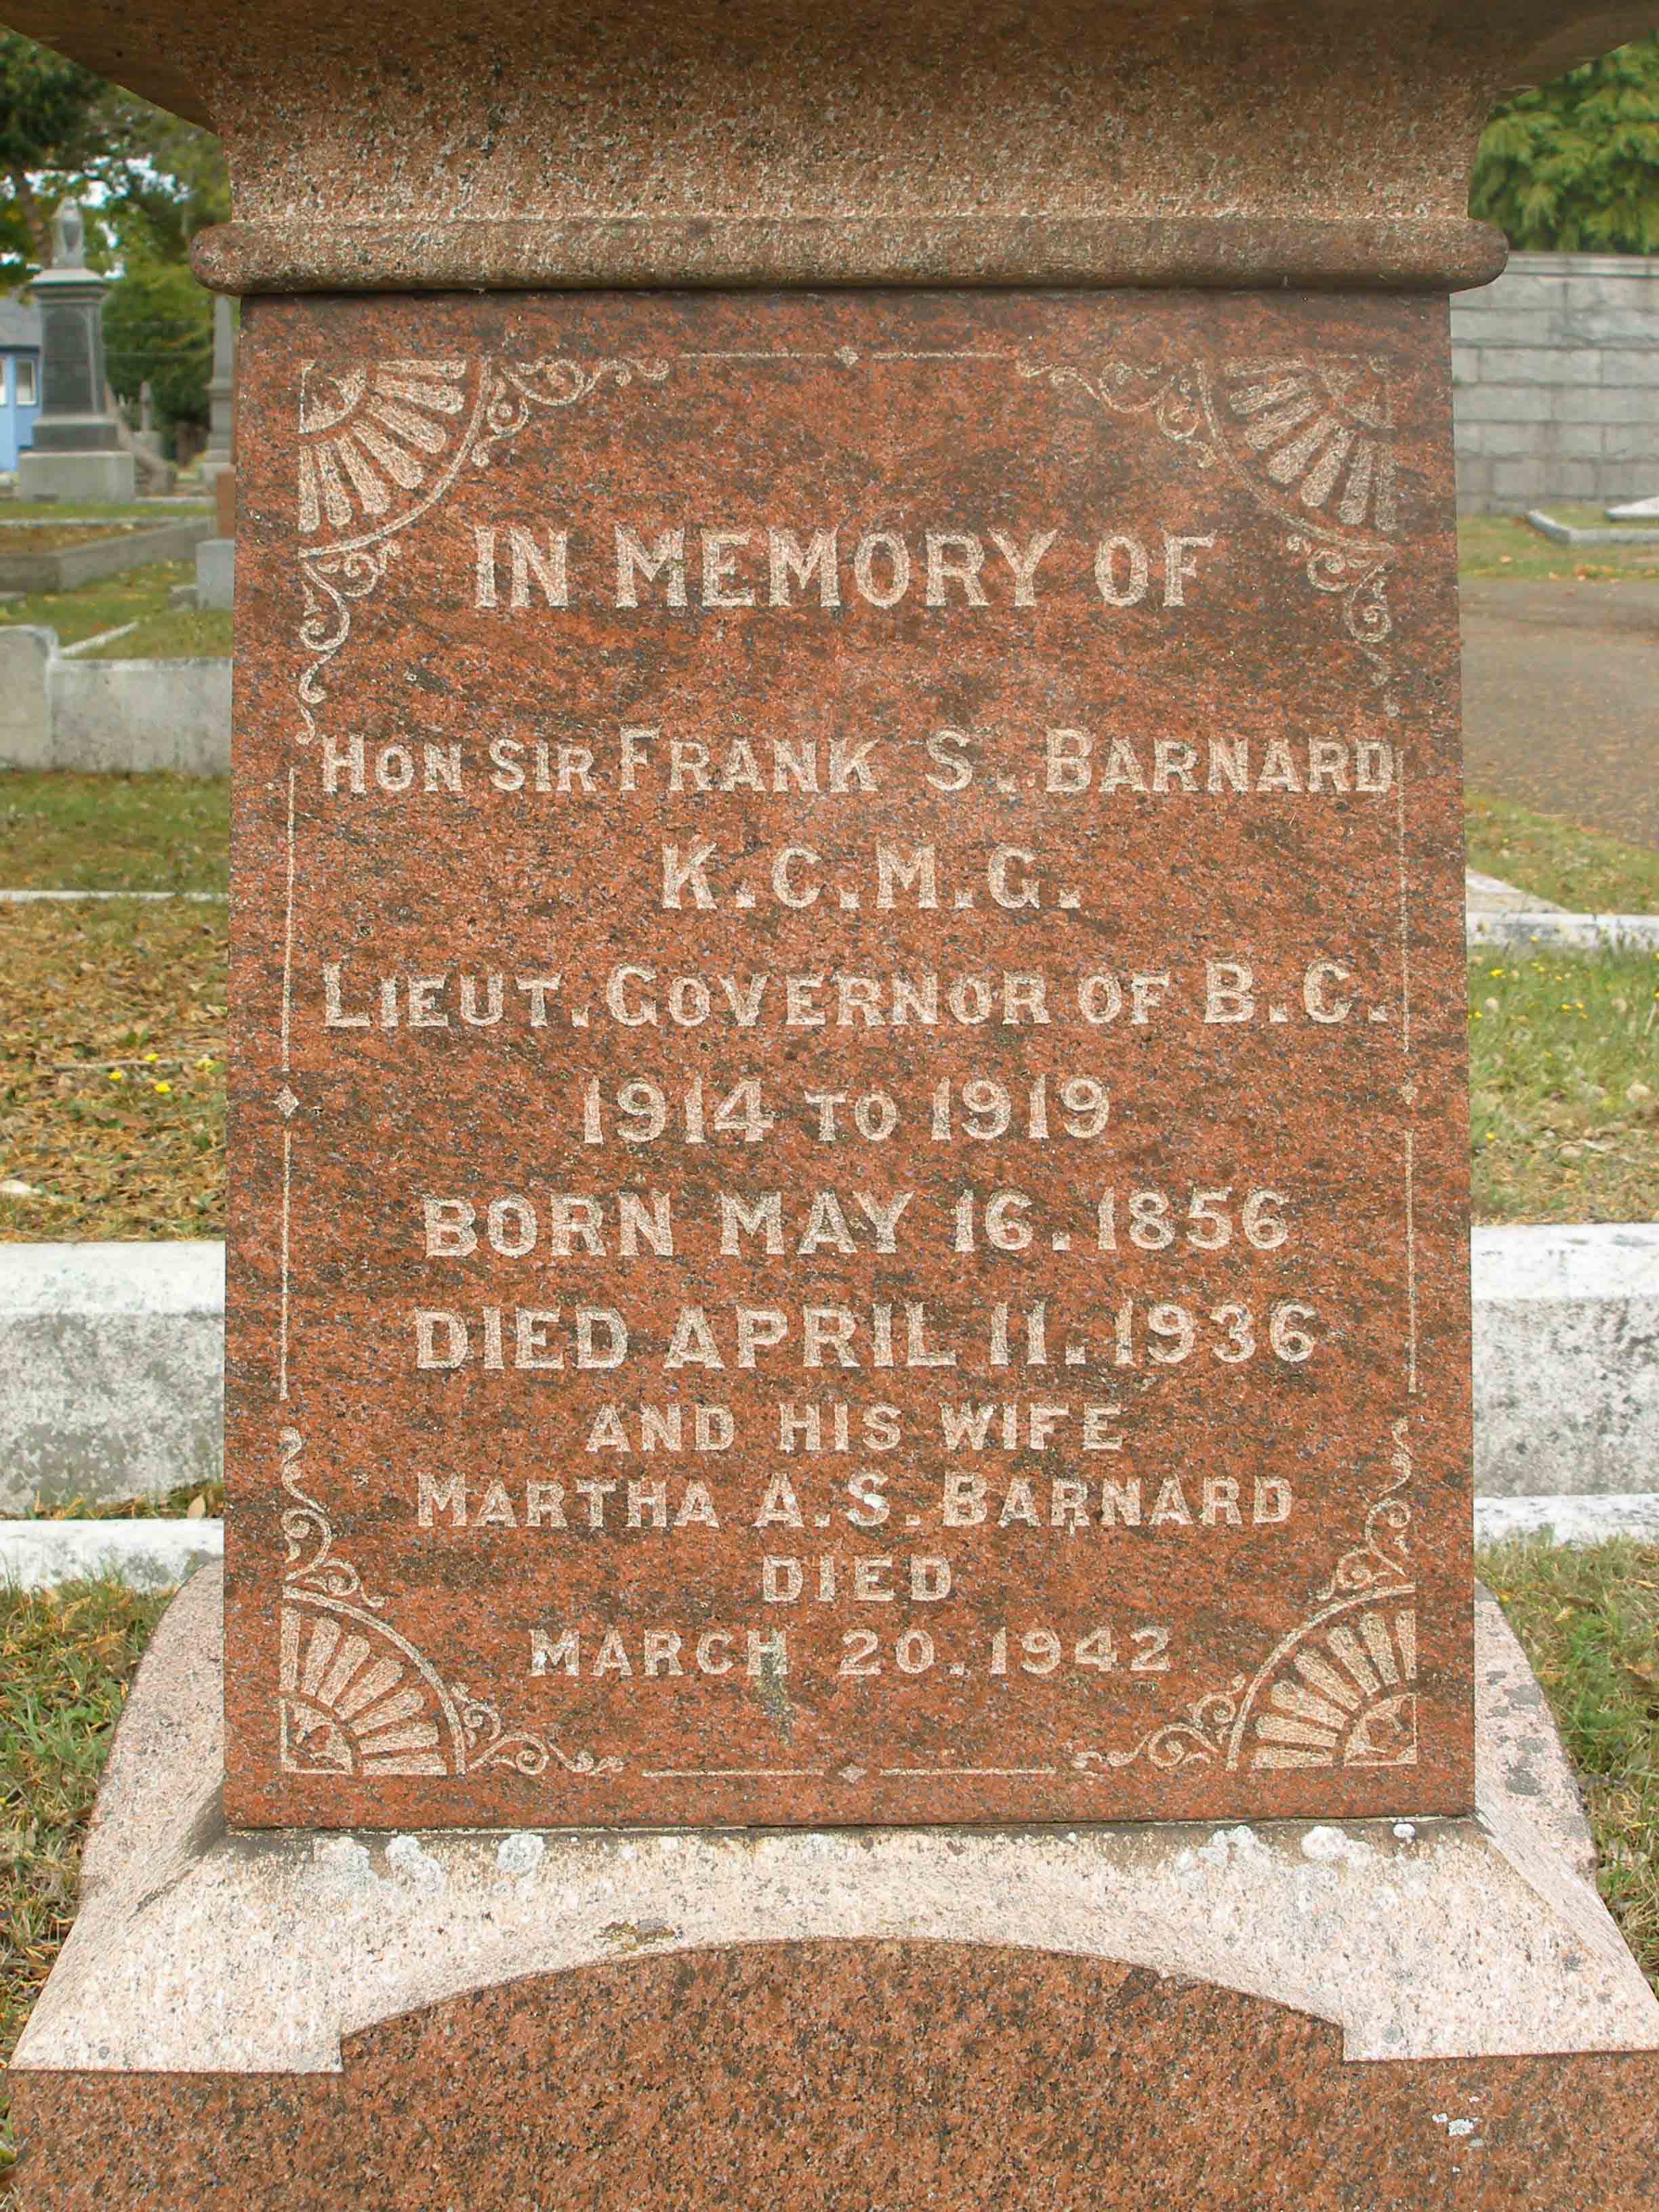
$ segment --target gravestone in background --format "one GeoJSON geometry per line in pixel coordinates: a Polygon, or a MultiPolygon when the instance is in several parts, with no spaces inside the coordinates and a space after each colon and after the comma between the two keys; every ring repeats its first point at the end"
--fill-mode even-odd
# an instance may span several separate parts
{"type": "MultiPolygon", "coordinates": [[[[227,1574],[179,1600],[131,1704],[88,1864],[88,1905],[17,2054],[24,2206],[213,2203],[226,2171],[273,2205],[1073,2203],[1398,2208],[1650,2203],[1659,2010],[1595,1894],[1571,1784],[1524,1662],[1470,1588],[1462,927],[1447,295],[1499,258],[1462,211],[1473,125],[1500,87],[1571,58],[1573,11],[1463,6],[1455,21],[982,11],[714,24],[632,9],[557,24],[501,0],[454,27],[417,9],[244,15],[202,82],[131,72],[226,135],[240,219],[198,244],[201,273],[242,300],[227,1574]]],[[[101,10],[36,9],[32,27],[91,53],[111,33],[101,10]]]]}
{"type": "Polygon", "coordinates": [[[221,293],[214,300],[213,345],[211,374],[209,385],[210,420],[208,441],[198,464],[204,479],[210,483],[233,464],[237,338],[233,301],[221,293]]]}
{"type": "Polygon", "coordinates": [[[233,605],[236,564],[235,380],[236,338],[231,301],[221,295],[214,302],[214,371],[210,386],[210,417],[209,443],[200,460],[201,474],[210,486],[216,504],[217,526],[216,537],[203,541],[196,551],[196,603],[198,608],[228,610],[233,605]]]}
{"type": "Polygon", "coordinates": [[[18,458],[18,495],[96,502],[126,502],[136,496],[136,466],[132,453],[123,449],[119,426],[107,408],[101,308],[108,282],[85,266],[85,228],[78,206],[65,201],[54,219],[52,264],[32,281],[31,292],[40,312],[42,330],[40,410],[33,424],[31,447],[18,458]]]}

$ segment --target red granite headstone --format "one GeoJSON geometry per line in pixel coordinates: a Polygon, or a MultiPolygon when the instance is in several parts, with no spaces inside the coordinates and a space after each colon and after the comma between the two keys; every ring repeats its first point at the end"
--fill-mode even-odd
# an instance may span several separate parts
{"type": "Polygon", "coordinates": [[[229,1333],[228,1811],[243,1824],[842,1823],[1460,1812],[1472,1804],[1461,831],[1446,313],[1429,296],[862,292],[249,300],[243,322],[229,1333]]]}

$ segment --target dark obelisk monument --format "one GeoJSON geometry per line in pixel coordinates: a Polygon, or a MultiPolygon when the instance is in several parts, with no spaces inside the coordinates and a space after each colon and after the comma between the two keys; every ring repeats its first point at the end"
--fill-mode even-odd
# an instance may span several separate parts
{"type": "Polygon", "coordinates": [[[286,2206],[878,2205],[1647,2207],[1659,2187],[1659,2008],[1599,1899],[1571,1781],[1520,1653],[1471,1582],[1462,864],[1447,295],[1495,272],[1502,244],[1463,215],[1472,136],[1494,94],[1619,33],[1569,3],[1403,13],[981,6],[702,16],[603,6],[576,18],[490,0],[462,20],[416,7],[26,11],[29,27],[225,135],[237,218],[197,243],[199,273],[240,299],[227,1569],[177,1601],[132,1696],[88,1853],[83,1913],[17,2053],[24,2206],[203,2206],[237,2193],[286,2206]]]}
{"type": "Polygon", "coordinates": [[[101,310],[110,282],[85,264],[85,225],[78,205],[65,201],[53,222],[53,262],[32,282],[31,293],[42,317],[41,407],[32,433],[32,446],[18,459],[19,497],[100,503],[131,501],[136,495],[136,463],[122,443],[119,426],[107,408],[101,310]]]}

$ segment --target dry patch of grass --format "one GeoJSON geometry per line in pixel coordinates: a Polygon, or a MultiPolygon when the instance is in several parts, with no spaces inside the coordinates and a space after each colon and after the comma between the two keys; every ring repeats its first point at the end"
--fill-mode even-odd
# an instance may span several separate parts
{"type": "Polygon", "coordinates": [[[233,652],[233,616],[228,610],[207,610],[198,611],[179,610],[157,614],[139,622],[137,629],[94,648],[79,657],[84,659],[230,658],[233,652]]]}
{"type": "Polygon", "coordinates": [[[8,528],[0,538],[0,558],[7,553],[21,555],[53,551],[106,538],[125,537],[143,525],[128,521],[69,520],[54,524],[46,522],[8,528]]]}
{"type": "MultiPolygon", "coordinates": [[[[84,1831],[131,1676],[167,1600],[101,1581],[31,1594],[0,1588],[0,2065],[7,2059],[74,1918],[84,1831]]],[[[14,2158],[6,2123],[8,2100],[0,2086],[0,2189],[14,2158]]]]}
{"type": "Polygon", "coordinates": [[[215,907],[115,902],[102,905],[0,908],[0,1241],[222,1236],[226,911],[215,907]]]}
{"type": "Polygon", "coordinates": [[[1540,948],[1489,950],[1469,961],[1472,1144],[1474,1218],[1480,1223],[1659,1220],[1659,954],[1645,952],[1560,953],[1540,948]]]}
{"type": "Polygon", "coordinates": [[[204,495],[194,497],[121,502],[27,501],[15,497],[0,499],[0,533],[9,533],[16,522],[31,524],[37,520],[119,522],[132,526],[153,526],[162,522],[198,519],[213,512],[210,500],[204,495]]]}
{"type": "MultiPolygon", "coordinates": [[[[146,565],[64,592],[33,593],[0,604],[0,623],[41,626],[55,630],[63,646],[80,641],[120,624],[167,614],[171,591],[176,585],[196,580],[193,560],[146,565]]],[[[0,531],[0,552],[8,538],[21,534],[0,531]]]]}
{"type": "Polygon", "coordinates": [[[90,1502],[81,1497],[37,1504],[24,1518],[46,1521],[221,1517],[224,1510],[224,1485],[221,1479],[202,1486],[179,1486],[161,1497],[138,1497],[114,1502],[90,1502]]]}
{"type": "Polygon", "coordinates": [[[1495,1592],[1538,1675],[1581,1781],[1599,1855],[1598,1887],[1645,1973],[1659,1990],[1659,1547],[1623,1540],[1573,1550],[1529,1540],[1490,1550],[1479,1561],[1481,1577],[1495,1592]]]}

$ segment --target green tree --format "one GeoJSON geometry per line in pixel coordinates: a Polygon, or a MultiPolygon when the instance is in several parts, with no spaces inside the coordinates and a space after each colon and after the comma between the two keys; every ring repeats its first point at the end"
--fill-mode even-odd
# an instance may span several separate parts
{"type": "Polygon", "coordinates": [[[104,308],[104,331],[108,376],[112,388],[125,401],[136,402],[143,382],[149,381],[160,427],[169,429],[182,422],[206,425],[209,415],[208,387],[212,360],[212,301],[183,262],[134,256],[108,294],[104,308]]]}
{"type": "Polygon", "coordinates": [[[103,211],[122,253],[167,262],[185,262],[196,230],[228,219],[230,209],[228,179],[219,140],[208,132],[126,93],[114,92],[112,103],[114,123],[126,152],[120,185],[103,211]]]}
{"type": "Polygon", "coordinates": [[[1534,251],[1659,252],[1659,33],[1571,71],[1548,86],[1517,94],[1494,110],[1480,141],[1472,180],[1470,213],[1500,226],[1513,248],[1534,251]]]}
{"type": "Polygon", "coordinates": [[[96,75],[10,31],[0,32],[0,180],[6,196],[0,206],[0,283],[15,283],[50,258],[52,218],[61,199],[93,184],[117,151],[106,111],[110,88],[96,75]]]}
{"type": "Polygon", "coordinates": [[[218,140],[15,33],[0,30],[0,287],[16,284],[49,261],[52,216],[64,198],[76,198],[86,204],[88,258],[96,266],[138,255],[162,262],[183,262],[193,231],[228,214],[228,190],[218,140]]]}

